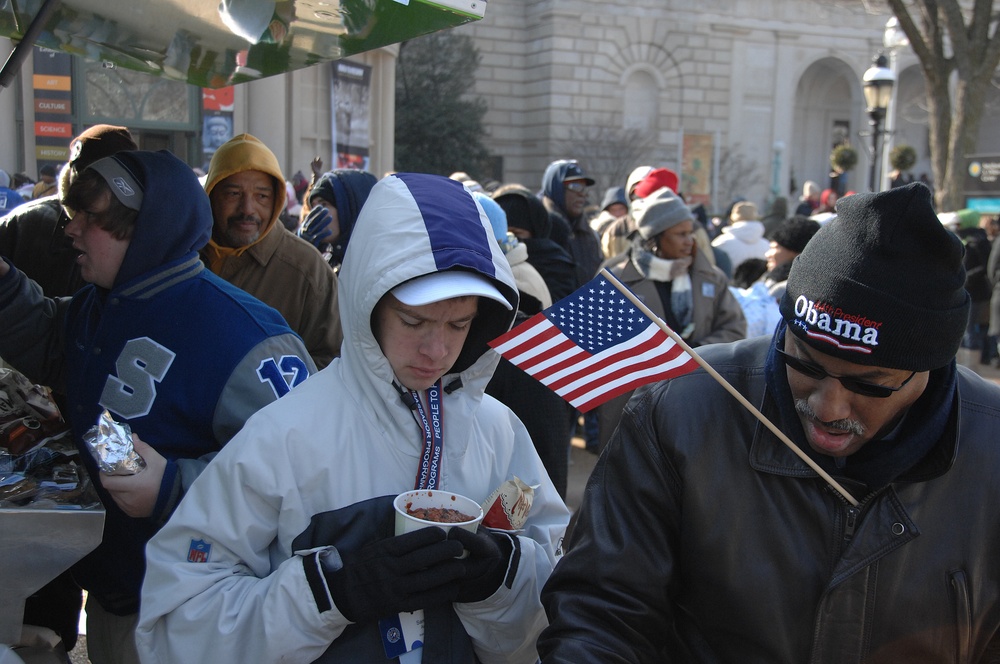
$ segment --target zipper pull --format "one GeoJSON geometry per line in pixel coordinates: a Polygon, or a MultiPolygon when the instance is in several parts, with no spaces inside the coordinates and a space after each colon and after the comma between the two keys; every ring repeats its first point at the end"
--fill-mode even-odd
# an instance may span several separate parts
{"type": "Polygon", "coordinates": [[[846,542],[852,539],[856,528],[858,518],[860,515],[860,510],[853,506],[847,508],[847,515],[844,533],[844,538],[846,542]]]}

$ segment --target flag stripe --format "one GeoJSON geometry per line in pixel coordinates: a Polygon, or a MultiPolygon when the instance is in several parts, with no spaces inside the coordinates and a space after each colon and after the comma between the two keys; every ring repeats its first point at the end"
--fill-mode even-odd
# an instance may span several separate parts
{"type": "Polygon", "coordinates": [[[563,389],[570,391],[575,390],[583,383],[593,382],[598,379],[602,381],[612,380],[616,376],[630,372],[643,371],[648,368],[654,368],[658,366],[671,366],[678,353],[675,345],[667,338],[667,343],[662,344],[638,357],[627,355],[611,358],[609,362],[590,368],[585,368],[562,380],[552,382],[549,387],[558,392],[563,389]]]}
{"type": "Polygon", "coordinates": [[[534,358],[521,363],[521,368],[535,376],[551,373],[554,366],[559,366],[581,355],[589,355],[560,333],[558,338],[552,341],[544,351],[536,354],[534,358]]]}
{"type": "Polygon", "coordinates": [[[493,340],[488,345],[496,350],[502,355],[506,356],[507,352],[516,348],[519,344],[521,340],[530,338],[535,332],[533,331],[534,327],[543,324],[551,325],[543,313],[537,313],[526,321],[493,340]]]}
{"type": "Polygon", "coordinates": [[[574,355],[582,351],[554,325],[542,315],[537,315],[540,320],[530,319],[516,329],[522,333],[505,341],[502,336],[490,344],[499,352],[510,361],[532,375],[561,360],[569,353],[574,355]]]}
{"type": "Polygon", "coordinates": [[[631,375],[632,380],[612,388],[608,386],[601,386],[590,392],[573,399],[570,403],[582,412],[586,412],[611,399],[646,384],[686,374],[694,370],[698,365],[692,360],[689,366],[678,367],[676,371],[661,371],[653,373],[640,375],[635,374],[631,375]]]}
{"type": "Polygon", "coordinates": [[[557,392],[575,406],[581,403],[585,403],[603,394],[613,392],[613,394],[608,394],[604,400],[608,399],[647,383],[687,373],[697,368],[697,364],[684,353],[683,357],[677,358],[676,364],[649,368],[637,371],[629,369],[623,369],[605,377],[595,388],[594,383],[586,384],[571,392],[557,392]]]}
{"type": "Polygon", "coordinates": [[[550,374],[552,381],[561,383],[568,377],[571,381],[573,376],[585,372],[598,371],[610,365],[623,360],[654,359],[651,353],[661,346],[669,348],[675,345],[662,331],[651,325],[649,329],[636,339],[641,342],[634,347],[623,349],[614,347],[584,360],[579,360],[574,367],[564,367],[550,374]]]}

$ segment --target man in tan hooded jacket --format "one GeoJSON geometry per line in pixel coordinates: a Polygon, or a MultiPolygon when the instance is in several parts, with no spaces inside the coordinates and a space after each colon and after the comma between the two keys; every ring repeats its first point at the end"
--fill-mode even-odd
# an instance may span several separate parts
{"type": "Polygon", "coordinates": [[[201,252],[202,258],[211,271],[278,310],[292,329],[300,335],[318,368],[323,368],[339,353],[343,336],[338,307],[338,287],[336,275],[313,246],[288,231],[278,220],[285,201],[285,181],[276,157],[260,140],[248,133],[234,137],[219,148],[212,157],[204,186],[211,202],[214,220],[212,238],[201,252]]]}

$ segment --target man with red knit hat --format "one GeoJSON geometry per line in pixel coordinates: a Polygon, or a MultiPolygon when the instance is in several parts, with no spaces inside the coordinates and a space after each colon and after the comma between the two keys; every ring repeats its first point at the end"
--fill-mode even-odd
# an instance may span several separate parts
{"type": "MultiPolygon", "coordinates": [[[[643,166],[637,168],[630,174],[626,187],[626,194],[630,202],[648,197],[655,192],[665,187],[678,194],[679,178],[677,172],[665,167],[655,168],[643,166]]],[[[601,234],[601,242],[605,257],[609,259],[618,256],[629,248],[629,236],[636,228],[630,210],[628,214],[603,227],[601,234]]],[[[715,264],[714,255],[709,259],[715,264]]],[[[707,248],[708,241],[706,234],[705,244],[707,248]]]]}
{"type": "Polygon", "coordinates": [[[655,168],[648,173],[635,187],[633,191],[633,198],[643,199],[647,197],[654,192],[664,187],[671,189],[675,193],[679,193],[678,189],[679,185],[679,178],[676,172],[667,168],[655,168]]]}

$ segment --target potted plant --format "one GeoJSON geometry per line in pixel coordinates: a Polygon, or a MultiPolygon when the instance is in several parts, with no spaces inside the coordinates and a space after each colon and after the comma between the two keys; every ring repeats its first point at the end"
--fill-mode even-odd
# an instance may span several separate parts
{"type": "Polygon", "coordinates": [[[836,175],[840,175],[849,171],[857,165],[858,159],[857,151],[847,144],[842,144],[835,147],[830,155],[830,163],[836,175]]]}
{"type": "Polygon", "coordinates": [[[890,153],[890,163],[894,169],[900,172],[906,172],[911,170],[917,161],[917,156],[916,151],[911,145],[901,144],[894,147],[890,153]]]}
{"type": "Polygon", "coordinates": [[[845,174],[856,166],[858,159],[857,152],[846,142],[835,147],[832,151],[829,158],[832,169],[830,173],[830,187],[837,192],[838,197],[843,195],[846,187],[846,179],[845,174]]]}
{"type": "Polygon", "coordinates": [[[901,144],[894,147],[891,151],[889,156],[890,164],[894,170],[890,173],[891,179],[891,187],[901,186],[909,183],[913,181],[913,175],[908,173],[913,167],[917,160],[916,151],[911,145],[901,144]]]}

